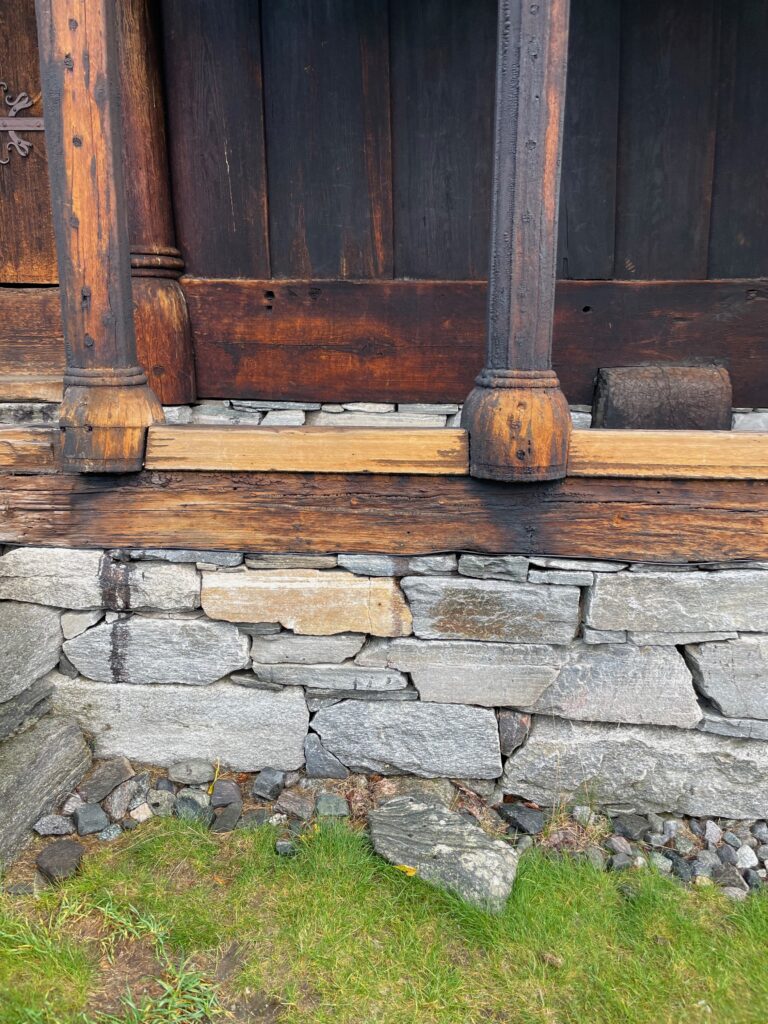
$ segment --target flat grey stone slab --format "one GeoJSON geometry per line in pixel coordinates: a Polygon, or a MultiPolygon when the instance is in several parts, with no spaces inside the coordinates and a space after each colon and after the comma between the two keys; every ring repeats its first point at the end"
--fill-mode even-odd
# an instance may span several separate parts
{"type": "Polygon", "coordinates": [[[685,653],[698,689],[712,701],[726,717],[768,720],[768,637],[745,637],[740,639],[721,642],[687,645],[685,653]]]}
{"type": "Polygon", "coordinates": [[[349,771],[336,757],[323,747],[319,737],[310,731],[305,740],[305,770],[308,778],[335,778],[344,779],[348,777],[349,771]]]}
{"type": "Polygon", "coordinates": [[[683,632],[679,633],[661,632],[641,632],[629,631],[627,639],[632,643],[638,646],[681,646],[694,643],[719,641],[738,638],[738,634],[734,631],[708,632],[683,632]]]}
{"type": "Polygon", "coordinates": [[[458,573],[464,576],[485,579],[498,579],[524,582],[527,578],[529,563],[528,557],[511,555],[501,556],[484,556],[467,554],[459,556],[458,567],[458,573]]]}
{"type": "Polygon", "coordinates": [[[173,782],[186,785],[198,785],[207,783],[214,779],[215,769],[211,761],[204,758],[191,757],[175,762],[169,766],[167,774],[168,779],[173,782]]]}
{"type": "Polygon", "coordinates": [[[647,726],[625,726],[567,721],[562,719],[536,716],[527,742],[506,763],[502,784],[503,791],[548,806],[564,803],[593,803],[606,807],[641,812],[664,811],[695,816],[746,819],[765,818],[768,813],[768,744],[759,741],[730,739],[693,730],[647,726]]]}
{"type": "Polygon", "coordinates": [[[69,711],[94,737],[96,756],[105,757],[120,754],[139,761],[166,766],[189,757],[202,757],[240,771],[256,771],[268,766],[289,770],[299,769],[304,763],[303,748],[309,717],[303,694],[299,688],[288,688],[278,693],[250,689],[223,683],[193,690],[184,686],[148,686],[94,682],[80,678],[71,679],[58,675],[54,701],[56,706],[69,711]]]}
{"type": "Polygon", "coordinates": [[[0,746],[0,866],[8,863],[22,847],[28,838],[32,825],[42,817],[52,811],[77,784],[90,766],[91,754],[78,725],[71,719],[49,716],[0,746]]]}
{"type": "Polygon", "coordinates": [[[596,560],[571,559],[551,557],[531,556],[530,561],[531,565],[547,569],[567,571],[579,571],[615,573],[627,568],[627,563],[596,560]]]}
{"type": "Polygon", "coordinates": [[[505,642],[567,644],[574,638],[578,629],[580,590],[575,587],[557,587],[525,583],[459,578],[405,577],[401,584],[411,606],[414,634],[425,639],[462,639],[505,642]]]}
{"type": "Polygon", "coordinates": [[[95,803],[101,801],[120,785],[135,775],[133,767],[125,757],[116,757],[97,764],[90,775],[84,780],[78,788],[79,794],[86,803],[95,803]]]}
{"type": "Polygon", "coordinates": [[[60,882],[73,876],[77,872],[86,848],[81,844],[74,840],[63,839],[50,844],[44,848],[36,858],[36,865],[41,874],[52,883],[60,882]]]}
{"type": "Polygon", "coordinates": [[[437,803],[423,800],[416,796],[400,796],[388,801],[369,813],[371,837],[375,851],[392,864],[414,868],[419,877],[432,884],[453,892],[474,905],[497,912],[503,909],[514,883],[518,858],[513,848],[503,840],[490,837],[476,825],[437,803]]]}
{"type": "Polygon", "coordinates": [[[448,704],[351,701],[345,700],[319,711],[313,720],[313,728],[319,735],[324,746],[350,769],[391,774],[409,773],[426,777],[450,777],[495,778],[502,774],[498,730],[495,714],[489,709],[448,704]]]}
{"type": "Polygon", "coordinates": [[[637,632],[658,632],[727,631],[768,632],[768,587],[764,573],[756,570],[713,572],[692,572],[650,571],[596,576],[594,585],[588,593],[585,622],[590,626],[599,629],[625,629],[637,632]]]}
{"type": "Polygon", "coordinates": [[[79,635],[92,626],[96,624],[103,618],[105,613],[102,609],[94,609],[82,611],[66,611],[61,614],[61,623],[63,635],[65,640],[71,639],[79,635]]]}
{"type": "Polygon", "coordinates": [[[291,664],[295,665],[340,663],[355,656],[360,650],[366,637],[360,633],[343,633],[327,636],[302,635],[284,632],[272,635],[254,637],[251,647],[251,658],[255,664],[291,664]]]}
{"type": "Polygon", "coordinates": [[[26,726],[40,719],[50,709],[53,684],[46,675],[13,697],[0,703],[0,742],[8,738],[26,726]]]}
{"type": "MultiPolygon", "coordinates": [[[[408,684],[406,677],[400,672],[394,670],[381,668],[367,668],[355,665],[253,665],[253,671],[256,678],[262,682],[287,686],[302,686],[313,689],[349,691],[353,690],[378,692],[405,689],[408,684]]],[[[247,685],[242,677],[238,677],[238,682],[247,685]]]]}
{"type": "Polygon", "coordinates": [[[200,605],[200,578],[194,566],[153,563],[115,561],[101,551],[55,548],[17,548],[0,557],[0,598],[78,610],[101,608],[120,610],[150,608],[159,610],[192,609],[200,605]]]}
{"type": "Polygon", "coordinates": [[[159,560],[178,564],[189,563],[202,563],[224,567],[234,567],[243,563],[243,554],[208,550],[174,549],[131,549],[129,555],[132,560],[159,560]]]}
{"type": "Polygon", "coordinates": [[[99,681],[138,684],[176,683],[190,685],[206,685],[248,665],[249,640],[234,625],[197,618],[159,619],[135,616],[110,623],[104,623],[65,643],[64,650],[70,661],[83,676],[99,681]]]}
{"type": "Polygon", "coordinates": [[[8,600],[0,602],[0,705],[19,694],[52,669],[59,660],[62,644],[60,614],[56,609],[8,600]]]}
{"type": "Polygon", "coordinates": [[[368,641],[356,659],[358,664],[394,668],[410,674],[422,700],[442,703],[475,704],[486,706],[524,706],[534,703],[556,678],[564,660],[563,648],[540,644],[510,644],[463,641],[428,641],[412,638],[390,640],[374,638],[368,641]]]}
{"type": "Polygon", "coordinates": [[[435,574],[456,572],[457,559],[455,554],[409,557],[405,556],[341,554],[338,557],[338,565],[358,575],[374,576],[404,576],[412,574],[435,574]]]}
{"type": "Polygon", "coordinates": [[[768,721],[764,719],[754,719],[726,717],[716,711],[705,709],[701,720],[698,725],[698,729],[707,733],[737,738],[768,741],[768,721]]]}

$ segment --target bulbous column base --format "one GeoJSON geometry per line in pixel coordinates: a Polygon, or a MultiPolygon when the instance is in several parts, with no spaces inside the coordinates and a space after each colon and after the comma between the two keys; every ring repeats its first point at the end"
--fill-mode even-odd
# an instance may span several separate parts
{"type": "MultiPolygon", "coordinates": [[[[162,407],[147,383],[106,385],[69,384],[65,377],[65,389],[59,420],[62,436],[61,458],[63,471],[74,473],[110,473],[135,472],[143,469],[147,429],[150,425],[164,422],[162,407]]],[[[137,367],[133,378],[140,381],[147,379],[137,367]]]]}
{"type": "Polygon", "coordinates": [[[462,415],[462,426],[469,432],[470,474],[474,477],[509,482],[529,482],[561,479],[566,476],[571,421],[569,408],[556,375],[550,371],[520,371],[484,370],[477,379],[476,385],[465,402],[462,415]]]}

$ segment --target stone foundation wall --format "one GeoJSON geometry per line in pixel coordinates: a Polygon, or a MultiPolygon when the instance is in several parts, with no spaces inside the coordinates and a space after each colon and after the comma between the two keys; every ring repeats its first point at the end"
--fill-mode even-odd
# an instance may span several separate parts
{"type": "Polygon", "coordinates": [[[768,815],[768,564],[660,567],[538,557],[447,554],[424,557],[267,555],[185,551],[103,551],[13,548],[0,555],[0,739],[6,739],[52,709],[78,719],[99,757],[120,755],[163,766],[192,755],[212,759],[236,770],[300,769],[318,777],[344,776],[348,770],[466,779],[488,798],[510,793],[546,806],[562,801],[730,818],[760,818],[768,815]]]}

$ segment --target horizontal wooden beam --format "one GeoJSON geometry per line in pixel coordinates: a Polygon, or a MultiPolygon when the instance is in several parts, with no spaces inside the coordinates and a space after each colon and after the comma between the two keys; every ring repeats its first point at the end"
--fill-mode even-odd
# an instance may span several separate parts
{"type": "MultiPolygon", "coordinates": [[[[481,282],[378,281],[305,282],[186,279],[182,282],[190,309],[201,397],[303,400],[462,401],[483,362],[486,286],[481,282]]],[[[759,407],[768,392],[768,361],[765,357],[765,339],[768,335],[768,280],[617,282],[560,281],[557,286],[553,360],[566,395],[572,403],[591,403],[594,377],[598,368],[649,363],[722,363],[730,371],[736,406],[759,407]]],[[[65,363],[57,288],[0,288],[0,376],[61,374],[65,363]]]]}
{"type": "Polygon", "coordinates": [[[39,473],[54,472],[58,470],[59,442],[59,428],[40,427],[35,428],[0,426],[0,469],[17,473],[39,473]]]}
{"type": "Polygon", "coordinates": [[[19,374],[15,375],[0,375],[0,402],[16,402],[25,401],[57,403],[61,401],[63,392],[62,375],[42,375],[19,374]]]}
{"type": "MultiPolygon", "coordinates": [[[[199,396],[322,401],[464,401],[484,361],[486,287],[483,282],[435,281],[298,281],[181,279],[189,307],[195,347],[199,396]]],[[[552,363],[570,403],[590,403],[598,368],[650,363],[722,363],[730,372],[736,406],[757,407],[764,403],[768,388],[768,361],[765,357],[765,339],[768,334],[768,280],[734,280],[726,281],[560,281],[557,285],[552,363]]]]}
{"type": "Polygon", "coordinates": [[[306,428],[274,427],[157,426],[150,429],[145,464],[147,469],[210,470],[339,473],[405,473],[435,475],[455,474],[464,475],[468,473],[468,445],[466,432],[458,429],[440,429],[313,427],[306,428]]]}
{"type": "Polygon", "coordinates": [[[572,432],[569,456],[568,475],[578,477],[606,477],[720,480],[768,480],[768,433],[712,431],[583,430],[572,432]]]}
{"type": "Polygon", "coordinates": [[[445,551],[512,552],[664,562],[702,562],[738,559],[768,559],[768,482],[720,481],[589,479],[570,478],[562,482],[512,486],[458,476],[226,473],[170,473],[146,471],[122,477],[24,476],[0,473],[0,543],[95,547],[153,547],[317,553],[347,551],[422,554],[445,551]]]}

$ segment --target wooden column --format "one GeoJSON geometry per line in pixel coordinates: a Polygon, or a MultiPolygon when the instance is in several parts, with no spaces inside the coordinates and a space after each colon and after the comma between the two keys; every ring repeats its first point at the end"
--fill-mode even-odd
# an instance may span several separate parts
{"type": "Polygon", "coordinates": [[[127,204],[136,337],[139,362],[146,371],[149,383],[164,405],[185,404],[195,399],[194,367],[188,310],[178,279],[185,266],[176,245],[172,208],[157,23],[158,5],[150,0],[120,0],[116,6],[122,119],[122,148],[127,204]]]}
{"type": "Polygon", "coordinates": [[[473,476],[506,481],[550,480],[565,477],[570,426],[569,408],[551,364],[551,340],[554,310],[556,245],[562,133],[567,61],[569,0],[499,0],[493,187],[486,364],[466,402],[462,422],[470,434],[470,471],[473,476]]]}
{"type": "Polygon", "coordinates": [[[63,466],[73,472],[126,472],[141,469],[148,425],[163,420],[162,409],[137,361],[132,305],[126,206],[121,163],[120,124],[114,0],[36,0],[54,224],[56,236],[66,362],[60,422],[63,434],[63,466]]]}

